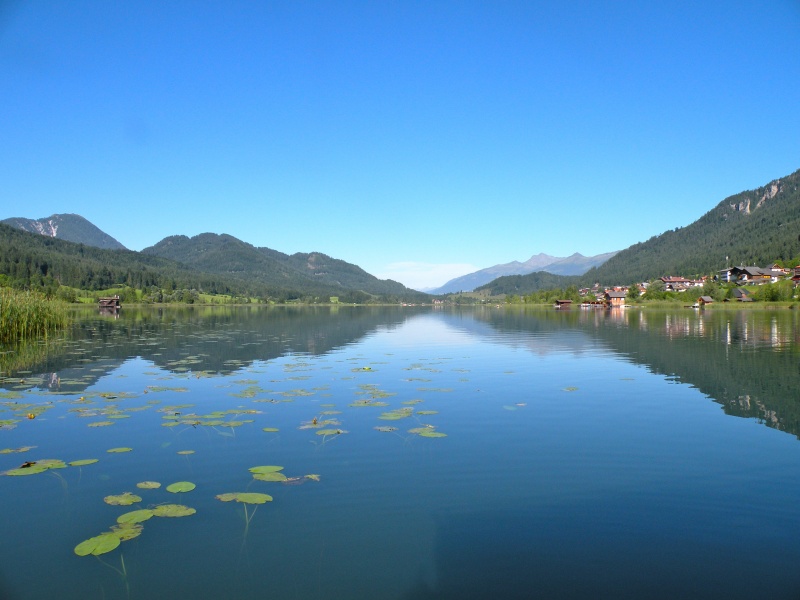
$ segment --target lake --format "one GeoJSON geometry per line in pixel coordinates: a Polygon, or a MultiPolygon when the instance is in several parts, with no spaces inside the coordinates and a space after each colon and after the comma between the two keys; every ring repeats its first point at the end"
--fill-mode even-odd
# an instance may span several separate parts
{"type": "Polygon", "coordinates": [[[124,308],[118,318],[84,311],[59,339],[20,346],[1,355],[0,442],[0,599],[278,598],[282,599],[685,598],[799,598],[800,590],[800,318],[796,310],[624,310],[598,311],[509,308],[343,307],[124,308]]]}

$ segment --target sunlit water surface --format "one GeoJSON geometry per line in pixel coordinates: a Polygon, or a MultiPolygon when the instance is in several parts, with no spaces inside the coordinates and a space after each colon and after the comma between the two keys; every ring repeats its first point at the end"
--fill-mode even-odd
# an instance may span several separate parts
{"type": "Polygon", "coordinates": [[[417,308],[344,308],[334,309],[124,309],[119,318],[82,314],[66,338],[3,354],[4,396],[0,401],[0,472],[45,459],[100,461],[22,476],[0,476],[0,597],[4,599],[219,598],[343,599],[600,598],[800,598],[800,380],[797,311],[592,312],[488,308],[458,312],[417,308]],[[147,519],[139,536],[100,556],[76,556],[76,545],[111,528],[122,513],[177,502],[197,510],[192,516],[147,519]],[[248,491],[270,494],[274,501],[255,506],[217,500],[219,494],[248,491]],[[251,466],[280,465],[290,482],[254,481],[251,466]],[[131,506],[108,505],[103,498],[129,491],[143,498],[131,506]],[[169,493],[165,487],[180,480],[196,484],[191,492],[169,493]],[[142,481],[159,481],[160,489],[138,489],[142,481]]]}

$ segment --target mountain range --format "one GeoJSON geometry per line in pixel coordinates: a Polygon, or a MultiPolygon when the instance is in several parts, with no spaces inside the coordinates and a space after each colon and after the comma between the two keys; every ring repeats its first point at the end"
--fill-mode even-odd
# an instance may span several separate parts
{"type": "Polygon", "coordinates": [[[557,275],[582,275],[593,267],[599,266],[614,256],[618,252],[611,252],[590,257],[586,257],[579,253],[575,253],[568,257],[559,258],[542,253],[533,256],[525,262],[514,261],[489,267],[451,280],[438,288],[427,290],[432,294],[444,294],[471,291],[500,277],[511,275],[523,275],[535,272],[542,271],[557,275]]]}
{"type": "MultiPolygon", "coordinates": [[[[113,285],[184,287],[204,291],[284,299],[341,296],[345,302],[384,301],[417,301],[428,297],[393,280],[380,280],[354,265],[319,252],[286,254],[267,248],[258,248],[229,235],[206,233],[194,237],[172,236],[140,252],[125,251],[121,244],[79,215],[54,215],[45,219],[6,218],[0,225],[0,281],[23,287],[64,285],[86,289],[104,289],[113,285]]],[[[498,265],[455,279],[432,291],[439,294],[472,289],[498,294],[525,294],[542,289],[572,286],[615,285],[652,280],[665,275],[697,276],[715,273],[730,265],[759,265],[800,260],[800,170],[760,187],[728,197],[692,224],[669,231],[620,251],[588,257],[577,254],[564,258],[538,254],[528,260],[498,265]]]]}

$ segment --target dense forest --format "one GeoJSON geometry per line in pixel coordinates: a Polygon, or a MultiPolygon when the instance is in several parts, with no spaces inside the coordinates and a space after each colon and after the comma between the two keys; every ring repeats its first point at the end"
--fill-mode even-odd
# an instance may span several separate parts
{"type": "Polygon", "coordinates": [[[402,294],[381,294],[315,281],[309,276],[294,275],[288,267],[284,272],[284,282],[268,283],[247,271],[238,271],[225,265],[219,268],[220,272],[210,272],[164,257],[124,250],[107,250],[25,232],[0,223],[0,284],[21,289],[39,290],[51,297],[73,289],[96,291],[122,286],[145,291],[145,299],[159,302],[169,300],[193,302],[199,293],[222,294],[247,299],[256,298],[263,301],[280,302],[298,300],[328,302],[332,297],[347,303],[417,301],[426,295],[409,290],[402,294]]]}

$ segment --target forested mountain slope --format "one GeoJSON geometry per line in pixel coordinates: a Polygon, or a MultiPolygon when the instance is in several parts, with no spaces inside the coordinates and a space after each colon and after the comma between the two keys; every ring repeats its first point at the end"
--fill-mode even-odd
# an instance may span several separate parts
{"type": "Polygon", "coordinates": [[[54,214],[49,217],[40,219],[31,219],[19,217],[5,219],[0,222],[28,232],[100,248],[125,250],[122,244],[112,237],[78,214],[54,214]]]}
{"type": "Polygon", "coordinates": [[[602,265],[587,272],[582,281],[610,284],[649,280],[666,275],[679,275],[688,277],[715,273],[729,265],[753,265],[764,266],[777,260],[787,261],[800,256],[800,170],[774,181],[755,190],[747,191],[728,197],[695,222],[685,227],[669,231],[623,250],[602,265]]]}
{"type": "Polygon", "coordinates": [[[254,280],[269,286],[288,287],[305,290],[320,289],[331,295],[348,291],[357,291],[372,295],[394,295],[423,299],[425,295],[407,288],[400,283],[389,280],[380,280],[355,265],[333,258],[321,253],[298,253],[290,256],[268,248],[257,248],[230,235],[205,233],[190,238],[185,236],[171,236],[141,252],[172,259],[206,272],[233,275],[254,280]]]}
{"type": "Polygon", "coordinates": [[[745,191],[727,198],[692,224],[669,231],[621,251],[600,266],[591,269],[579,277],[559,277],[539,272],[521,276],[499,278],[477,289],[487,290],[492,294],[527,294],[538,290],[576,285],[589,287],[597,282],[604,286],[619,285],[652,280],[663,276],[676,275],[691,277],[716,274],[728,265],[756,265],[764,267],[776,261],[790,261],[800,258],[800,170],[787,176],[773,181],[755,190],[745,191]]]}

